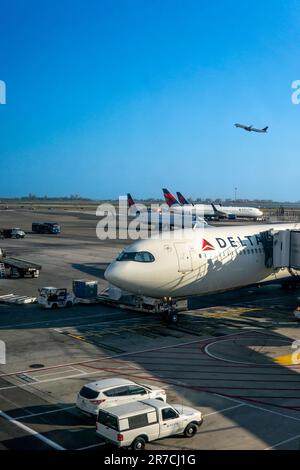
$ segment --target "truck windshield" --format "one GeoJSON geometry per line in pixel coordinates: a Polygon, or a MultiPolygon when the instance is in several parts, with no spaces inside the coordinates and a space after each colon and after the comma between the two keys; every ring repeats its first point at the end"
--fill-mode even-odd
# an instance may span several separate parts
{"type": "Polygon", "coordinates": [[[98,418],[97,419],[99,423],[110,428],[115,430],[118,431],[118,419],[114,416],[109,414],[109,413],[100,410],[98,414],[98,418]]]}

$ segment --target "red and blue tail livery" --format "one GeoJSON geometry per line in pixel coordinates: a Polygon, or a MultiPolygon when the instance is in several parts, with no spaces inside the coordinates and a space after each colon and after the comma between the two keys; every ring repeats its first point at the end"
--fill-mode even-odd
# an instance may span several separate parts
{"type": "Polygon", "coordinates": [[[130,193],[127,193],[127,197],[128,207],[131,208],[134,204],[135,206],[135,203],[130,193]]]}
{"type": "Polygon", "coordinates": [[[179,205],[178,201],[176,199],[173,195],[173,194],[168,191],[168,189],[164,188],[163,187],[163,191],[166,204],[170,207],[172,207],[174,205],[179,205]]]}
{"type": "Polygon", "coordinates": [[[181,205],[190,205],[190,204],[187,200],[182,194],[183,193],[177,192],[176,195],[177,193],[178,200],[181,205]]]}

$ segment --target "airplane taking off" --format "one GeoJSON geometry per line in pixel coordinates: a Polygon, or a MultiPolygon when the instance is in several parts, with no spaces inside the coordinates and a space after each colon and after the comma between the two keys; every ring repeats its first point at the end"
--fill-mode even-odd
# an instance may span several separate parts
{"type": "Polygon", "coordinates": [[[245,130],[246,131],[250,132],[265,133],[267,132],[269,127],[267,126],[261,129],[257,128],[255,128],[251,125],[252,126],[247,126],[242,124],[236,123],[235,126],[237,128],[241,128],[245,130]]]}
{"type": "Polygon", "coordinates": [[[300,224],[274,224],[222,227],[207,226],[202,228],[173,231],[173,238],[166,239],[159,235],[149,239],[137,241],[125,248],[119,255],[115,261],[110,264],[105,272],[105,278],[112,284],[125,291],[154,298],[161,299],[169,298],[169,304],[172,305],[172,299],[184,298],[220,292],[255,284],[292,278],[289,268],[274,268],[272,258],[270,262],[266,233],[273,229],[274,231],[291,230],[300,230],[300,224]]]}
{"type": "Polygon", "coordinates": [[[163,187],[163,190],[165,200],[171,211],[175,213],[183,212],[198,215],[198,216],[206,219],[219,218],[233,219],[240,218],[244,218],[256,220],[262,218],[263,212],[258,208],[238,206],[225,206],[210,204],[195,204],[189,203],[185,197],[179,192],[177,193],[180,204],[169,190],[163,187]]]}

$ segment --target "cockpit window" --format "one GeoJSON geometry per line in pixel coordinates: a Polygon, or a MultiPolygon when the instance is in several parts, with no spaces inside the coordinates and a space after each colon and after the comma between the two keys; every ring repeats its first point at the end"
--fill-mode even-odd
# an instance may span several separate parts
{"type": "Polygon", "coordinates": [[[119,255],[116,260],[119,261],[128,261],[145,262],[143,263],[149,262],[153,262],[155,259],[153,255],[149,252],[144,251],[138,252],[128,252],[124,251],[119,254],[119,255]]]}

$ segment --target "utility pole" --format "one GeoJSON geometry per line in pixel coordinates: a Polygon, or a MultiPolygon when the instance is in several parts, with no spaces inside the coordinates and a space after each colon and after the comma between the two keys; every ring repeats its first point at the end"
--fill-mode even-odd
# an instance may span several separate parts
{"type": "Polygon", "coordinates": [[[235,187],[235,203],[237,199],[237,187],[235,187]]]}

